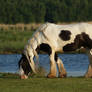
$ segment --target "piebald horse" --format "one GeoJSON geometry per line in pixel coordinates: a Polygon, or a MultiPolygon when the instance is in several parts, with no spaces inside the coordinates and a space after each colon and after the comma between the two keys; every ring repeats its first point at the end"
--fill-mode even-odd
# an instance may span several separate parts
{"type": "Polygon", "coordinates": [[[21,77],[21,79],[25,79],[29,77],[28,76],[31,70],[35,73],[37,73],[36,64],[35,66],[34,59],[32,58],[36,57],[38,60],[38,54],[42,51],[48,54],[50,58],[50,72],[47,76],[48,78],[52,78],[56,77],[56,71],[57,73],[56,64],[57,64],[59,72],[59,77],[66,77],[67,74],[62,61],[58,56],[58,53],[64,53],[69,52],[76,51],[82,48],[85,48],[89,57],[89,63],[90,61],[88,68],[87,73],[86,71],[85,77],[92,77],[92,24],[85,23],[81,23],[65,25],[58,25],[51,23],[46,23],[42,25],[41,25],[29,40],[27,44],[24,49],[22,56],[19,62],[19,73],[21,77]]]}

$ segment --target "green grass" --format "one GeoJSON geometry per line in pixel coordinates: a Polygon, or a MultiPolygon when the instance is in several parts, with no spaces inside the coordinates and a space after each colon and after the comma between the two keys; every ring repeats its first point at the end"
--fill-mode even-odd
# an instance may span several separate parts
{"type": "Polygon", "coordinates": [[[0,30],[0,53],[21,53],[24,48],[24,47],[26,44],[29,38],[31,38],[32,35],[34,31],[28,31],[14,30],[6,30],[8,31],[4,30],[0,30]]]}
{"type": "Polygon", "coordinates": [[[35,77],[35,78],[33,77],[25,80],[21,80],[17,75],[13,74],[2,74],[1,72],[0,77],[0,92],[91,92],[92,90],[92,78],[87,79],[85,78],[56,78],[52,79],[41,77],[42,78],[38,77],[40,78],[35,77]]]}

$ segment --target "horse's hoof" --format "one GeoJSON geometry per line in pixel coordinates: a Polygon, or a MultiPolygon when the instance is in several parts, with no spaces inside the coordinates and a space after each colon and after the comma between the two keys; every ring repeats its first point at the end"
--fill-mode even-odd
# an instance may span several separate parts
{"type": "Polygon", "coordinates": [[[60,73],[62,74],[59,74],[59,78],[66,78],[67,76],[66,72],[65,74],[60,73]]]}
{"type": "Polygon", "coordinates": [[[47,78],[56,78],[56,75],[50,74],[49,75],[48,73],[47,78]]]}
{"type": "Polygon", "coordinates": [[[87,73],[85,75],[86,78],[92,78],[92,66],[89,66],[87,73]]]}
{"type": "Polygon", "coordinates": [[[92,74],[87,74],[86,73],[85,78],[92,78],[92,74]]]}

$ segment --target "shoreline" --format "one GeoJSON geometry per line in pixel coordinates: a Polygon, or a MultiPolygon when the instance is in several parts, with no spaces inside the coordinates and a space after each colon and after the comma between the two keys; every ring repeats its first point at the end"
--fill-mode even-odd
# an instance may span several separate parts
{"type": "MultiPolygon", "coordinates": [[[[8,50],[4,51],[6,50],[0,51],[0,54],[22,54],[22,53],[24,49],[19,49],[21,50],[16,49],[18,50],[14,50],[10,49],[12,50],[8,50]]],[[[66,54],[86,54],[86,50],[87,49],[83,48],[79,50],[75,52],[76,51],[69,53],[63,53],[66,54]]],[[[41,54],[46,54],[43,52],[41,52],[41,54]]]]}

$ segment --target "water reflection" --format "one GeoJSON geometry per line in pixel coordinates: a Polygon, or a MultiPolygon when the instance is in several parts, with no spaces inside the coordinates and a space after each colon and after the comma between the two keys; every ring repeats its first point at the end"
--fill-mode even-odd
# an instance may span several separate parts
{"type": "MultiPolygon", "coordinates": [[[[85,73],[88,67],[89,62],[88,61],[88,56],[84,54],[63,54],[58,56],[62,59],[68,74],[68,76],[83,76],[85,73]]],[[[0,55],[0,72],[7,72],[14,73],[18,72],[18,62],[21,57],[22,56],[18,54],[15,54],[11,55],[0,55]]],[[[48,74],[50,68],[50,64],[48,55],[39,55],[39,59],[40,65],[41,66],[45,68],[48,74]]]]}

